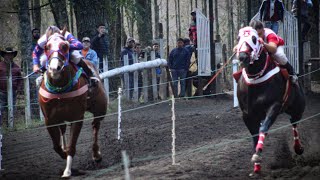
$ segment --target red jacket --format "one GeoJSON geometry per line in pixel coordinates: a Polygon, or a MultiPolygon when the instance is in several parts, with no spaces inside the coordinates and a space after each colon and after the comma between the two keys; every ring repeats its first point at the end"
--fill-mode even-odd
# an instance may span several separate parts
{"type": "MultiPolygon", "coordinates": [[[[23,82],[22,76],[21,73],[21,69],[18,65],[13,62],[12,65],[12,86],[14,91],[18,91],[17,90],[22,88],[23,82]]],[[[8,92],[7,91],[7,83],[8,75],[7,71],[8,65],[3,61],[1,61],[0,64],[0,91],[4,93],[8,92]]]]}
{"type": "Polygon", "coordinates": [[[195,24],[194,22],[190,24],[189,33],[189,37],[191,41],[192,41],[194,45],[197,45],[197,31],[196,22],[195,24]]]}

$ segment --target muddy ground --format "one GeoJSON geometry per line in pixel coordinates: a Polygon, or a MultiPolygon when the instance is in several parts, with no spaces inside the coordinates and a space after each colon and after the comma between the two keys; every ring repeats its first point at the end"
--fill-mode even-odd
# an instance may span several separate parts
{"type": "MultiPolygon", "coordinates": [[[[96,167],[91,159],[91,143],[92,139],[90,121],[86,121],[79,138],[73,168],[80,170],[84,174],[72,177],[72,179],[124,179],[124,171],[121,167],[121,150],[126,150],[131,162],[130,175],[132,179],[250,179],[248,175],[253,171],[253,165],[250,161],[252,154],[252,144],[250,135],[241,118],[241,111],[237,108],[233,108],[233,100],[231,95],[220,95],[213,98],[181,99],[176,101],[176,161],[177,165],[172,165],[171,153],[172,147],[172,138],[171,101],[128,112],[122,114],[122,141],[117,141],[117,115],[109,115],[102,123],[100,134],[100,142],[103,159],[100,169],[96,167]]],[[[298,128],[305,151],[302,156],[297,156],[293,151],[293,137],[289,117],[283,114],[277,119],[265,141],[265,146],[263,154],[262,174],[257,179],[320,179],[320,93],[309,93],[307,97],[307,106],[301,123],[298,128]]],[[[48,134],[44,126],[27,130],[11,132],[4,134],[2,152],[3,157],[2,166],[4,170],[0,172],[0,179],[58,179],[66,163],[54,151],[48,134]]],[[[147,104],[137,105],[130,104],[122,110],[140,107],[147,104]]]]}

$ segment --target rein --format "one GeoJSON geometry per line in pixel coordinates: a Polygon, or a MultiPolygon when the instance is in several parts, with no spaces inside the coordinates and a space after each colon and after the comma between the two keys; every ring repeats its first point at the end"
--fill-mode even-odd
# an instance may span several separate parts
{"type": "Polygon", "coordinates": [[[66,85],[62,87],[58,87],[51,84],[48,78],[47,71],[44,75],[44,81],[46,89],[50,92],[54,94],[69,92],[78,82],[79,79],[83,71],[82,67],[81,69],[80,67],[73,78],[70,78],[71,76],[71,72],[69,71],[69,81],[66,85]]]}

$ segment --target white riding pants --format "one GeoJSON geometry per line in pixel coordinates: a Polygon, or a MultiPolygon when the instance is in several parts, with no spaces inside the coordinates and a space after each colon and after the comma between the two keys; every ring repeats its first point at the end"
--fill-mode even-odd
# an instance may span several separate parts
{"type": "Polygon", "coordinates": [[[278,46],[275,54],[273,54],[273,56],[275,61],[281,65],[285,65],[288,61],[288,60],[284,52],[284,48],[283,46],[279,46],[279,48],[278,46]]]}

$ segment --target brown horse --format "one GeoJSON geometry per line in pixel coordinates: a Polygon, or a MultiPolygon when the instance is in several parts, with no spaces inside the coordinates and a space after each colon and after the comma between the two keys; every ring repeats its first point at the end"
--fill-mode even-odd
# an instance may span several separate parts
{"type": "MultiPolygon", "coordinates": [[[[62,33],[54,33],[49,30],[46,35],[48,40],[45,47],[45,52],[47,56],[47,70],[44,74],[44,79],[41,84],[39,92],[39,103],[45,118],[45,123],[52,140],[54,149],[63,159],[67,159],[67,164],[62,177],[71,177],[71,172],[72,160],[76,152],[76,143],[83,124],[83,120],[85,111],[91,112],[94,116],[92,123],[93,133],[93,138],[92,155],[94,160],[98,163],[102,160],[98,143],[98,133],[100,126],[100,122],[105,116],[107,108],[107,100],[101,80],[95,88],[88,88],[88,84],[87,80],[81,73],[81,68],[77,70],[73,64],[69,62],[68,54],[69,52],[69,44],[64,37],[66,30],[65,28],[62,33]],[[70,137],[68,138],[69,142],[66,146],[65,136],[66,126],[65,122],[71,122],[70,137]]],[[[91,63],[86,61],[87,65],[92,69],[94,69],[96,77],[99,77],[97,71],[91,63]]]]}
{"type": "Polygon", "coordinates": [[[284,112],[291,116],[290,121],[293,127],[294,143],[294,151],[299,155],[303,153],[303,148],[300,142],[297,129],[297,123],[301,118],[305,108],[305,99],[303,91],[299,84],[293,84],[292,86],[289,79],[282,75],[280,68],[278,66],[264,50],[264,49],[258,41],[258,35],[256,31],[250,27],[245,27],[239,31],[238,58],[242,64],[243,68],[236,79],[238,83],[237,89],[237,93],[239,104],[243,114],[243,119],[245,124],[253,137],[254,151],[255,152],[251,159],[254,164],[254,171],[253,175],[260,172],[261,168],[260,164],[262,159],[261,156],[265,138],[271,125],[274,123],[278,115],[284,112]]]}

